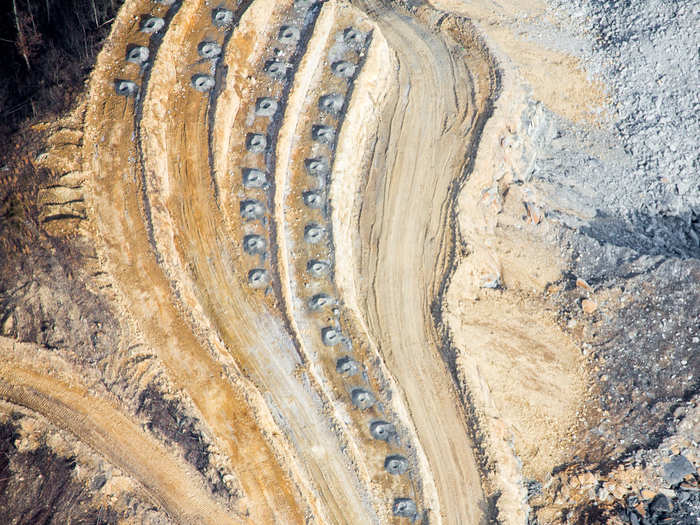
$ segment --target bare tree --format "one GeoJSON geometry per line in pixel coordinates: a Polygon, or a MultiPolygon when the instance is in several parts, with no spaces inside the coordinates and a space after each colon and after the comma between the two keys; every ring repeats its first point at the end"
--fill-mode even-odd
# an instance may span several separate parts
{"type": "Polygon", "coordinates": [[[15,24],[17,29],[17,43],[18,49],[20,53],[25,61],[26,65],[29,70],[31,69],[29,58],[29,50],[27,44],[26,38],[23,29],[23,23],[18,12],[16,0],[12,0],[13,11],[15,20],[15,24]]]}

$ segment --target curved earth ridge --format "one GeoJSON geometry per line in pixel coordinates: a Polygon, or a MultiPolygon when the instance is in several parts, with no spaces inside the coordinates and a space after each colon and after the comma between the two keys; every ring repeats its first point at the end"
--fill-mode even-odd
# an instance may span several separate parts
{"type": "MultiPolygon", "coordinates": [[[[454,249],[454,202],[495,91],[493,67],[487,53],[469,37],[467,23],[424,6],[413,18],[392,2],[318,2],[313,0],[232,2],[214,8],[206,1],[125,3],[91,78],[83,148],[93,233],[118,291],[120,307],[134,319],[178,387],[189,394],[221,452],[230,458],[242,488],[241,517],[252,523],[401,523],[407,520],[441,523],[477,523],[484,519],[484,498],[464,407],[442,355],[445,335],[438,321],[442,290],[450,274],[454,249]],[[163,17],[163,27],[154,34],[143,31],[141,14],[163,17]],[[322,95],[340,95],[340,108],[323,108],[322,95]],[[259,108],[266,97],[280,106],[269,115],[259,108]],[[357,148],[356,166],[349,167],[348,143],[357,148]],[[249,169],[263,174],[263,184],[250,183],[249,169]],[[252,235],[262,243],[252,250],[246,242],[252,235]],[[134,46],[150,50],[131,60],[134,46]],[[312,161],[320,159],[322,172],[314,172],[312,161]]],[[[170,504],[168,510],[186,522],[200,522],[170,504]]]]}
{"type": "MultiPolygon", "coordinates": [[[[246,497],[252,522],[301,521],[303,514],[288,478],[276,460],[269,440],[261,434],[249,400],[254,393],[231,364],[214,358],[185,322],[171,299],[170,285],[152,255],[151,242],[143,221],[141,171],[135,160],[133,102],[116,94],[112,83],[116,71],[130,73],[136,80],[140,69],[123,64],[125,43],[142,36],[137,31],[138,14],[149,12],[150,3],[134,3],[124,5],[109,40],[99,58],[91,84],[93,103],[89,104],[85,124],[85,168],[95,175],[89,182],[96,227],[103,257],[123,296],[123,308],[136,318],[146,338],[157,352],[179,388],[186,389],[216,438],[221,449],[238,467],[237,473],[246,497]]],[[[187,17],[175,3],[170,9],[177,9],[173,24],[187,17]]]]}
{"type": "MultiPolygon", "coordinates": [[[[239,290],[228,290],[227,287],[232,278],[225,277],[223,278],[214,274],[210,273],[207,278],[203,278],[200,283],[193,285],[193,288],[197,288],[201,289],[199,300],[205,303],[215,303],[217,308],[212,308],[211,318],[216,321],[219,315],[224,318],[217,328],[219,333],[224,335],[224,340],[228,342],[229,347],[235,346],[230,342],[235,341],[235,335],[226,333],[227,327],[223,322],[228,322],[229,327],[231,324],[231,320],[235,318],[231,311],[221,314],[221,306],[225,304],[231,297],[235,297],[239,290]],[[210,283],[219,282],[222,286],[216,290],[216,294],[210,290],[210,283]],[[213,296],[216,295],[215,299],[208,299],[207,296],[213,296]]],[[[363,465],[364,461],[359,457],[358,446],[351,442],[349,443],[352,447],[353,461],[362,471],[360,474],[363,479],[363,485],[366,486],[371,483],[371,478],[367,471],[373,469],[376,477],[378,470],[380,473],[385,457],[374,457],[374,468],[363,465]]],[[[172,215],[168,215],[168,218],[153,221],[158,228],[164,224],[183,223],[189,220],[190,225],[181,226],[182,230],[197,228],[201,229],[201,222],[191,218],[172,219],[172,215]]],[[[386,513],[386,502],[392,496],[390,491],[383,500],[377,497],[378,491],[375,490],[371,495],[377,508],[379,513],[386,513]]],[[[413,491],[410,486],[406,487],[401,487],[401,483],[393,482],[389,487],[396,493],[406,496],[413,496],[413,491]]],[[[280,361],[280,357],[273,353],[266,361],[254,365],[260,370],[269,363],[276,363],[280,361]]],[[[367,434],[368,423],[358,423],[357,428],[363,427],[365,444],[368,441],[375,442],[379,440],[372,440],[367,434]]],[[[164,128],[160,127],[159,128],[149,129],[146,135],[148,141],[158,136],[159,131],[164,128]]],[[[149,199],[157,208],[159,204],[163,202],[149,189],[149,199]]],[[[217,235],[214,231],[204,233],[199,233],[198,238],[203,239],[215,239],[217,235]]],[[[243,312],[236,315],[241,319],[236,322],[235,326],[240,328],[246,325],[245,314],[243,312]]],[[[255,333],[269,333],[271,329],[252,327],[245,332],[255,333]]],[[[183,144],[178,147],[172,149],[176,152],[188,151],[188,147],[195,142],[189,140],[187,145],[183,144]]],[[[172,163],[167,170],[160,170],[160,172],[171,173],[177,173],[179,168],[176,163],[172,163]]],[[[322,478],[316,483],[322,484],[329,477],[330,465],[325,465],[325,471],[322,478]]],[[[198,213],[205,214],[211,209],[211,203],[207,203],[198,208],[198,213]]],[[[190,149],[189,159],[196,159],[198,154],[201,158],[201,152],[203,148],[200,147],[197,151],[190,149]]],[[[186,253],[200,253],[208,251],[200,246],[194,246],[186,253]]],[[[338,427],[347,432],[347,425],[341,420],[337,419],[333,426],[338,427]]],[[[146,157],[148,160],[157,159],[159,158],[158,152],[153,149],[146,157]]],[[[280,375],[276,378],[277,384],[284,384],[289,374],[287,372],[286,377],[280,375]]],[[[161,210],[170,209],[177,209],[181,207],[163,203],[161,210]]],[[[312,39],[311,45],[317,40],[322,43],[324,39],[318,39],[318,35],[324,33],[318,30],[312,39]]],[[[189,190],[196,186],[192,180],[188,180],[184,186],[189,190]]],[[[242,350],[238,355],[240,360],[246,360],[251,359],[242,350]]],[[[188,277],[184,275],[179,279],[170,279],[173,281],[178,281],[182,283],[188,282],[188,277]]],[[[189,264],[198,269],[200,265],[196,260],[192,260],[189,264]]],[[[198,103],[201,98],[193,98],[198,96],[196,92],[192,90],[193,100],[198,103]]],[[[193,204],[193,199],[188,199],[188,205],[197,210],[197,206],[193,204]]],[[[348,486],[353,480],[343,479],[341,475],[344,486],[348,486]]],[[[305,59],[314,55],[315,50],[311,50],[306,54],[305,59]]],[[[236,346],[244,348],[247,343],[243,343],[237,342],[236,346]]],[[[148,173],[155,173],[157,169],[151,169],[147,168],[148,173]]],[[[193,238],[191,231],[182,235],[193,238]]],[[[297,421],[293,421],[286,424],[293,427],[297,421]]],[[[158,122],[163,119],[153,118],[151,122],[158,122]]],[[[153,100],[161,100],[160,96],[156,94],[153,100]]],[[[207,268],[196,273],[206,274],[207,268]]],[[[168,234],[155,236],[162,238],[167,238],[168,234]]],[[[156,241],[156,247],[166,244],[156,241]]],[[[241,296],[239,302],[245,302],[246,298],[241,296]]],[[[194,107],[192,111],[187,111],[188,114],[195,114],[194,107]]],[[[348,511],[342,511],[347,520],[348,511]]],[[[166,253],[168,250],[161,249],[159,253],[166,253]]],[[[330,375],[335,376],[335,370],[331,370],[330,375]]],[[[156,107],[156,104],[148,104],[148,107],[156,107]]],[[[172,266],[177,267],[178,263],[173,261],[172,266]]],[[[201,165],[201,170],[205,169],[203,161],[201,165]]],[[[167,261],[169,257],[163,256],[163,260],[167,261]]],[[[221,239],[219,245],[226,243],[221,239]]],[[[260,352],[256,352],[253,356],[262,354],[260,352]]],[[[269,373],[266,380],[271,381],[269,373]]],[[[297,90],[304,94],[306,90],[297,90]]],[[[168,180],[167,184],[172,184],[172,180],[168,180]]],[[[344,440],[347,439],[344,435],[340,437],[344,440]]],[[[187,294],[179,294],[181,298],[187,294]]],[[[164,74],[158,76],[164,79],[164,74]]],[[[157,212],[155,210],[152,215],[155,216],[157,212]]],[[[144,123],[144,130],[148,126],[144,123]]],[[[175,256],[170,260],[177,260],[175,256]]],[[[203,191],[208,191],[208,188],[204,188],[203,191]]],[[[164,108],[171,105],[165,104],[164,108]]],[[[161,140],[161,145],[166,141],[161,140]]],[[[265,377],[262,373],[259,377],[265,377]]],[[[302,397],[298,393],[297,398],[302,397]]],[[[300,72],[304,69],[302,65],[300,72]]],[[[211,253],[211,246],[208,252],[211,253]]],[[[211,265],[211,258],[208,263],[211,265]]],[[[336,494],[343,494],[341,491],[336,494]]],[[[282,24],[282,28],[287,27],[282,24]]],[[[273,138],[269,134],[268,138],[273,138]]],[[[182,193],[185,194],[184,187],[182,193]]],[[[325,402],[330,405],[330,401],[325,402]]],[[[169,251],[173,253],[174,249],[169,251]]],[[[310,49],[314,46],[310,45],[310,49]]],[[[197,294],[196,290],[193,294],[197,294]]]]}
{"type": "MultiPolygon", "coordinates": [[[[309,473],[327,505],[331,507],[331,520],[361,520],[373,514],[365,502],[368,498],[360,485],[351,475],[342,455],[335,461],[326,460],[326,451],[313,447],[318,438],[330,444],[334,441],[331,430],[320,415],[320,406],[315,394],[294,378],[294,368],[302,365],[284,328],[283,319],[269,312],[250,291],[244,280],[231,271],[243,265],[210,255],[230,242],[226,237],[239,236],[216,227],[220,220],[213,205],[207,173],[206,140],[207,134],[202,132],[199,123],[205,120],[207,99],[187,85],[187,76],[184,72],[171,80],[185,88],[183,106],[185,115],[199,115],[190,130],[187,119],[173,119],[173,131],[162,128],[162,118],[145,116],[144,129],[149,140],[160,132],[171,137],[184,136],[184,141],[168,148],[164,156],[154,148],[146,156],[147,160],[169,157],[167,170],[148,170],[150,174],[159,172],[170,177],[163,183],[174,189],[162,201],[150,190],[149,195],[154,207],[162,203],[163,219],[153,222],[166,231],[156,237],[156,245],[159,249],[168,268],[166,272],[176,276],[171,281],[190,286],[191,294],[185,291],[180,296],[195,309],[201,307],[206,313],[205,322],[210,320],[224,343],[260,387],[269,392],[273,402],[285,416],[284,426],[290,429],[299,455],[303,457],[305,465],[323,465],[309,473]],[[304,412],[289,416],[284,397],[289,395],[304,412]],[[185,248],[179,254],[165,243],[179,237],[185,248]],[[177,160],[181,152],[186,152],[188,161],[184,165],[177,160]],[[353,501],[351,487],[358,491],[357,500],[353,501]],[[194,268],[192,273],[181,271],[186,267],[194,268]],[[351,504],[354,511],[342,508],[351,504]],[[256,311],[260,314],[257,318],[250,315],[256,311]]],[[[164,103],[163,108],[172,107],[173,103],[164,103]]],[[[155,92],[154,101],[162,97],[155,92]]]]}
{"type": "Polygon", "coordinates": [[[390,2],[360,2],[370,12],[398,56],[401,90],[384,112],[381,129],[373,155],[359,219],[360,229],[357,242],[361,245],[356,281],[365,285],[359,296],[366,298],[363,307],[389,368],[402,386],[443,503],[443,519],[450,523],[477,523],[483,516],[484,501],[467,420],[464,401],[454,387],[449,335],[440,318],[442,295],[453,269],[456,237],[455,206],[458,190],[467,173],[497,86],[495,68],[486,50],[476,42],[466,20],[423,6],[412,19],[390,8],[390,2]]]}

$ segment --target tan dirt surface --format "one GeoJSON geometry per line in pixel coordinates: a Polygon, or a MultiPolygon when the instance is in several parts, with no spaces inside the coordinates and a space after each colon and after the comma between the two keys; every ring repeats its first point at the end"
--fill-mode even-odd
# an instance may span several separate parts
{"type": "MultiPolygon", "coordinates": [[[[223,444],[224,449],[239,465],[241,482],[247,495],[269,494],[268,498],[251,500],[251,504],[260,508],[251,512],[264,522],[280,511],[298,513],[297,503],[290,489],[283,489],[288,482],[275,460],[260,460],[273,457],[270,447],[258,430],[243,394],[221,375],[221,365],[216,364],[182,319],[171,299],[171,290],[153,256],[146,224],[141,219],[140,167],[134,163],[138,154],[133,141],[133,103],[114,94],[110,74],[99,75],[115,67],[114,63],[122,59],[124,40],[130,35],[130,28],[125,28],[122,36],[117,25],[113,31],[112,40],[100,57],[93,79],[92,92],[99,99],[90,105],[91,110],[86,117],[85,145],[88,149],[86,168],[93,172],[91,202],[97,228],[108,235],[101,235],[102,253],[112,267],[111,272],[125,296],[126,307],[136,316],[150,343],[161,351],[161,357],[180,387],[186,387],[196,404],[223,444]]],[[[178,15],[172,22],[177,27],[178,15]]],[[[188,4],[192,10],[197,4],[188,4]]],[[[134,11],[139,12],[138,6],[134,5],[134,11]]]]}
{"type": "Polygon", "coordinates": [[[399,382],[434,476],[440,500],[440,518],[447,523],[477,523],[482,515],[481,485],[462,406],[439,351],[439,337],[435,330],[431,310],[444,276],[451,240],[449,198],[451,186],[463,169],[470,136],[478,135],[491,88],[489,65],[485,57],[470,58],[455,52],[448,35],[436,36],[418,25],[383,10],[376,4],[369,4],[367,9],[375,9],[378,23],[389,43],[397,53],[399,88],[382,116],[382,142],[374,148],[383,154],[374,158],[364,198],[361,217],[360,238],[363,245],[360,278],[363,285],[369,326],[388,365],[399,382]],[[481,68],[468,75],[467,65],[481,68]],[[456,142],[449,137],[461,137],[456,142]]]}

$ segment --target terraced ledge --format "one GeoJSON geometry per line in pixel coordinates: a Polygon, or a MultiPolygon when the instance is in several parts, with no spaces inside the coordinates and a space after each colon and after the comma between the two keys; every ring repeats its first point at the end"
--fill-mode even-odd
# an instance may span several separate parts
{"type": "MultiPolygon", "coordinates": [[[[73,190],[56,190],[61,205],[80,203],[86,230],[95,240],[106,282],[114,285],[115,308],[155,352],[175,388],[187,394],[212,435],[217,449],[229,459],[242,491],[238,508],[225,519],[262,523],[478,523],[483,520],[484,499],[463,404],[442,355],[444,339],[433,313],[453,266],[455,192],[466,171],[493,92],[491,64],[482,52],[440,26],[449,23],[427,7],[417,19],[388,3],[302,0],[230,2],[215,6],[204,0],[147,3],[134,0],[124,4],[92,76],[80,152],[83,162],[69,168],[84,175],[79,196],[72,202],[73,190]]],[[[167,487],[160,477],[144,484],[160,499],[167,487]]],[[[167,512],[196,522],[168,500],[167,512]]]]}
{"type": "MultiPolygon", "coordinates": [[[[94,175],[88,182],[91,210],[101,255],[122,296],[121,307],[135,317],[148,342],[156,349],[178,388],[186,389],[212,429],[221,448],[241,469],[237,471],[250,506],[248,510],[254,522],[299,521],[304,513],[289,479],[279,466],[270,443],[258,426],[254,400],[257,396],[229,363],[215,359],[193,332],[191,326],[182,317],[172,295],[171,288],[152,250],[150,209],[144,208],[144,192],[135,138],[133,98],[115,93],[114,78],[123,75],[122,67],[133,70],[136,65],[123,63],[127,43],[139,32],[137,23],[140,14],[149,12],[150,4],[129,3],[121,11],[110,38],[99,58],[91,83],[91,100],[85,122],[85,168],[94,175]],[[225,369],[230,377],[221,373],[225,369]]],[[[179,12],[173,18],[171,25],[177,27],[180,23],[179,12]]],[[[147,96],[147,86],[140,85],[140,97],[147,96]]]]}
{"type": "Polygon", "coordinates": [[[436,483],[442,518],[446,523],[477,523],[483,516],[484,505],[478,467],[463,406],[454,385],[443,337],[436,324],[435,309],[439,309],[441,289],[450,272],[455,245],[455,227],[452,207],[460,181],[468,171],[470,155],[478,140],[494,90],[490,60],[476,49],[458,46],[452,36],[435,25],[434,19],[445,23],[446,18],[425,7],[421,14],[425,24],[398,14],[379,2],[360,2],[361,6],[373,14],[380,29],[397,56],[400,91],[395,91],[381,118],[381,129],[375,146],[360,210],[358,243],[360,258],[355,264],[359,271],[354,280],[363,284],[359,296],[365,298],[360,307],[366,312],[368,325],[387,364],[401,386],[436,483]]]}
{"type": "Polygon", "coordinates": [[[364,91],[366,80],[360,83],[368,56],[376,56],[375,47],[385,48],[380,36],[376,43],[373,37],[374,27],[356,10],[344,6],[336,8],[323,35],[316,47],[310,46],[298,74],[286,111],[277,150],[277,169],[275,175],[275,213],[283,302],[290,326],[312,373],[332,404],[335,418],[348,441],[348,452],[363,483],[373,486],[371,496],[382,520],[387,520],[396,509],[394,501],[405,500],[412,513],[423,513],[422,480],[415,468],[410,468],[406,456],[416,445],[406,447],[406,435],[395,430],[406,427],[389,408],[390,393],[385,387],[388,379],[379,372],[376,354],[367,353],[368,344],[366,336],[358,331],[334,283],[338,275],[336,251],[329,198],[329,188],[339,183],[334,157],[346,120],[353,114],[349,109],[358,91],[357,86],[364,91]],[[380,440],[372,431],[377,424],[392,428],[392,435],[380,440]],[[347,75],[338,69],[346,66],[354,72],[347,75]],[[357,401],[367,395],[367,401],[357,401]]]}
{"type": "MultiPolygon", "coordinates": [[[[365,342],[364,361],[371,364],[368,369],[378,383],[389,393],[401,392],[401,388],[378,351],[374,335],[370,332],[365,315],[360,307],[357,265],[360,247],[355,236],[361,205],[361,194],[381,120],[369,120],[368,115],[379,115],[381,109],[391,98],[396,88],[398,65],[397,59],[376,24],[371,35],[372,43],[367,52],[363,67],[352,89],[353,95],[348,104],[346,113],[343,117],[334,156],[333,175],[328,192],[331,221],[333,227],[335,280],[338,295],[346,309],[348,320],[355,332],[365,342]],[[358,151],[364,152],[362,158],[358,158],[358,151]]],[[[432,519],[440,520],[440,504],[431,470],[424,450],[417,436],[408,407],[403,396],[391,395],[385,399],[386,408],[401,438],[400,442],[411,444],[410,456],[412,477],[423,508],[429,510],[432,519]]]]}

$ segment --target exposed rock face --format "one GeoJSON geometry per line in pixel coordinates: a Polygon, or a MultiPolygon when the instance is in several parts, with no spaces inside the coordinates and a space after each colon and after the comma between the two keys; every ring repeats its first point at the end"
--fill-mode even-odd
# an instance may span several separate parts
{"type": "Polygon", "coordinates": [[[0,400],[0,513],[12,523],[114,522],[161,523],[696,523],[700,516],[698,489],[700,457],[700,186],[697,179],[697,103],[689,88],[698,77],[692,32],[699,18],[690,0],[671,8],[651,0],[628,6],[579,0],[574,4],[529,2],[253,0],[220,4],[129,0],[122,6],[89,77],[87,92],[69,115],[22,133],[0,174],[0,400]]]}

